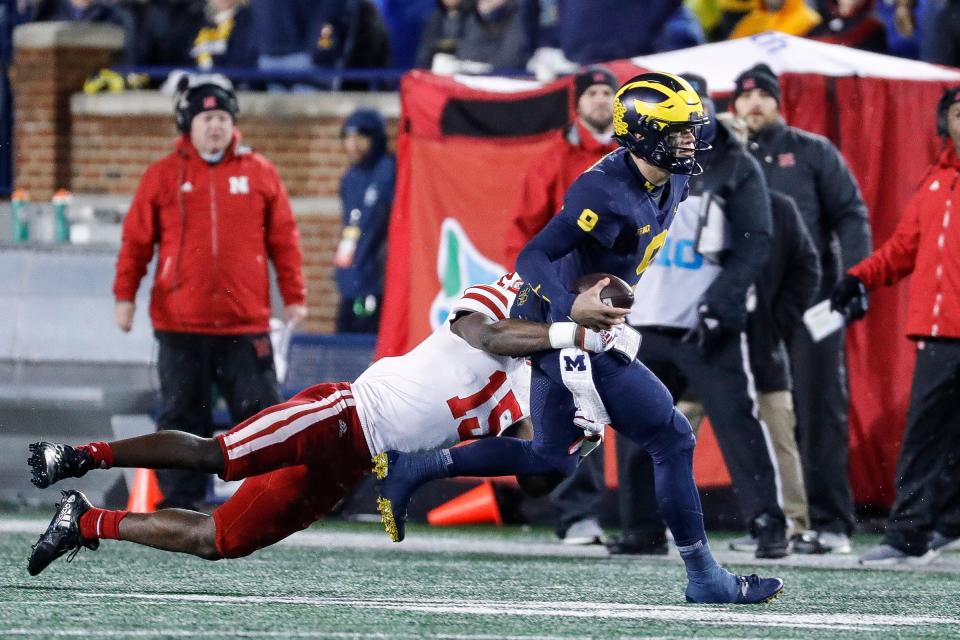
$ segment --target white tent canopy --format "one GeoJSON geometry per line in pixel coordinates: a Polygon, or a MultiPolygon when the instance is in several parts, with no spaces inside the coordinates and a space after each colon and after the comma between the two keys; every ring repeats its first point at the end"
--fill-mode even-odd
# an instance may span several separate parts
{"type": "Polygon", "coordinates": [[[960,70],[935,65],[918,61],[864,51],[844,46],[829,44],[776,32],[765,32],[751,37],[709,44],[658,54],[633,58],[631,62],[641,67],[676,73],[689,72],[704,76],[712,92],[733,91],[735,78],[744,70],[759,62],[767,63],[776,73],[812,73],[829,76],[854,76],[898,79],[960,81],[960,70]]]}

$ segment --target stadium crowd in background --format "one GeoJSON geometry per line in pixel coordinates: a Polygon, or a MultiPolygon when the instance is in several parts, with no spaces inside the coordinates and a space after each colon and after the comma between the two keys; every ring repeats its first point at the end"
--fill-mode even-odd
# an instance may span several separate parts
{"type": "MultiPolygon", "coordinates": [[[[161,397],[158,430],[177,429],[208,438],[213,434],[214,389],[223,397],[235,423],[281,401],[269,331],[271,312],[268,261],[273,261],[284,305],[284,318],[295,325],[306,316],[304,279],[298,229],[280,176],[268,160],[241,143],[235,124],[240,110],[231,83],[221,76],[189,76],[182,78],[175,108],[179,136],[173,152],[149,167],[142,178],[125,220],[114,285],[116,323],[124,333],[132,330],[136,293],[156,250],[158,264],[151,293],[150,316],[159,345],[158,366],[161,397]]],[[[193,472],[169,470],[158,475],[166,506],[194,509],[204,502],[209,476],[193,472]]]]}
{"type": "MultiPolygon", "coordinates": [[[[18,0],[18,22],[37,20],[83,20],[115,23],[126,31],[125,63],[138,65],[249,68],[307,74],[316,69],[431,68],[439,72],[531,72],[542,78],[570,72],[579,66],[688,47],[703,43],[752,35],[768,29],[844,45],[947,64],[957,63],[955,28],[958,3],[953,0],[685,0],[649,0],[633,3],[601,0],[585,3],[551,0],[259,0],[18,0]],[[617,15],[617,20],[595,20],[596,15],[617,15]]],[[[336,82],[298,82],[299,87],[339,88],[336,82]]],[[[273,83],[272,88],[280,91],[284,85],[273,83]]]]}

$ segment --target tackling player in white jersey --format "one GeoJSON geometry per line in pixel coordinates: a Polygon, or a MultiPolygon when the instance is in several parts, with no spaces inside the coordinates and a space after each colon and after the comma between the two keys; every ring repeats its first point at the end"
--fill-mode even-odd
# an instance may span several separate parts
{"type": "MultiPolygon", "coordinates": [[[[217,474],[225,480],[245,479],[235,494],[210,515],[179,509],[162,509],[153,513],[133,513],[95,508],[80,491],[66,490],[53,520],[32,550],[27,569],[34,576],[67,551],[98,547],[100,539],[116,539],[211,559],[242,557],[277,542],[323,517],[371,471],[371,457],[388,450],[417,451],[447,447],[464,440],[493,436],[528,414],[530,369],[523,356],[548,349],[579,348],[593,352],[608,350],[614,342],[610,333],[590,331],[571,322],[548,324],[506,319],[521,282],[510,273],[493,284],[469,287],[451,310],[450,320],[405,356],[378,360],[352,384],[346,382],[318,384],[244,421],[225,434],[210,439],[170,430],[130,439],[74,446],[42,442],[31,445],[32,482],[42,488],[68,477],[80,477],[93,468],[130,467],[158,469],[187,469],[217,474]]],[[[598,293],[608,282],[603,279],[595,285],[598,293]]]]}
{"type": "MultiPolygon", "coordinates": [[[[496,355],[469,345],[472,336],[462,334],[473,322],[483,332],[493,322],[504,320],[522,282],[513,274],[508,274],[493,284],[469,287],[452,308],[450,320],[404,356],[380,359],[358,377],[352,386],[363,431],[372,455],[401,447],[412,450],[427,450],[451,446],[459,442],[497,434],[529,413],[530,366],[525,359],[496,355]],[[420,426],[409,425],[410,416],[417,416],[420,426]]],[[[535,332],[541,335],[546,325],[536,325],[535,332]]]]}

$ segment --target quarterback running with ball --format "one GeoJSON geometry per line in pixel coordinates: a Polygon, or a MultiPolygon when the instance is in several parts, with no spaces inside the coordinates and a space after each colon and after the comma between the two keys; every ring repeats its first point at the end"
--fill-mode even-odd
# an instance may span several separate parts
{"type": "MultiPolygon", "coordinates": [[[[610,273],[635,286],[662,246],[678,206],[687,196],[689,176],[702,171],[696,159],[697,152],[709,149],[700,136],[709,119],[696,91],[683,78],[667,73],[648,73],[636,76],[619,88],[614,97],[614,137],[622,148],[612,152],[582,174],[568,189],[562,210],[524,247],[517,260],[517,270],[526,283],[514,301],[511,316],[540,322],[573,321],[598,330],[621,325],[630,310],[605,307],[594,290],[576,294],[571,284],[588,272],[610,273]]],[[[580,404],[572,392],[571,380],[593,381],[611,426],[621,435],[641,445],[654,459],[658,509],[669,525],[687,571],[686,599],[690,602],[748,604],[769,601],[783,591],[782,579],[733,575],[718,565],[707,543],[700,500],[693,474],[694,435],[687,419],[675,409],[670,392],[642,363],[607,353],[587,355],[556,349],[532,356],[531,415],[535,428],[534,440],[490,439],[449,450],[419,453],[383,452],[378,470],[384,524],[395,541],[402,540],[407,504],[416,488],[431,478],[520,474],[572,473],[578,463],[571,446],[581,436],[572,423],[580,404]]]]}

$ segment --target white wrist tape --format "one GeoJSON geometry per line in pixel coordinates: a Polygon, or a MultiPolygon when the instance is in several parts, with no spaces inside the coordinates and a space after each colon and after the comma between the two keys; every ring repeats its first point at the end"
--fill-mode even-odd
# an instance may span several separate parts
{"type": "Polygon", "coordinates": [[[548,334],[551,348],[556,349],[573,348],[577,346],[575,342],[578,326],[576,322],[556,322],[549,325],[548,334]]]}

